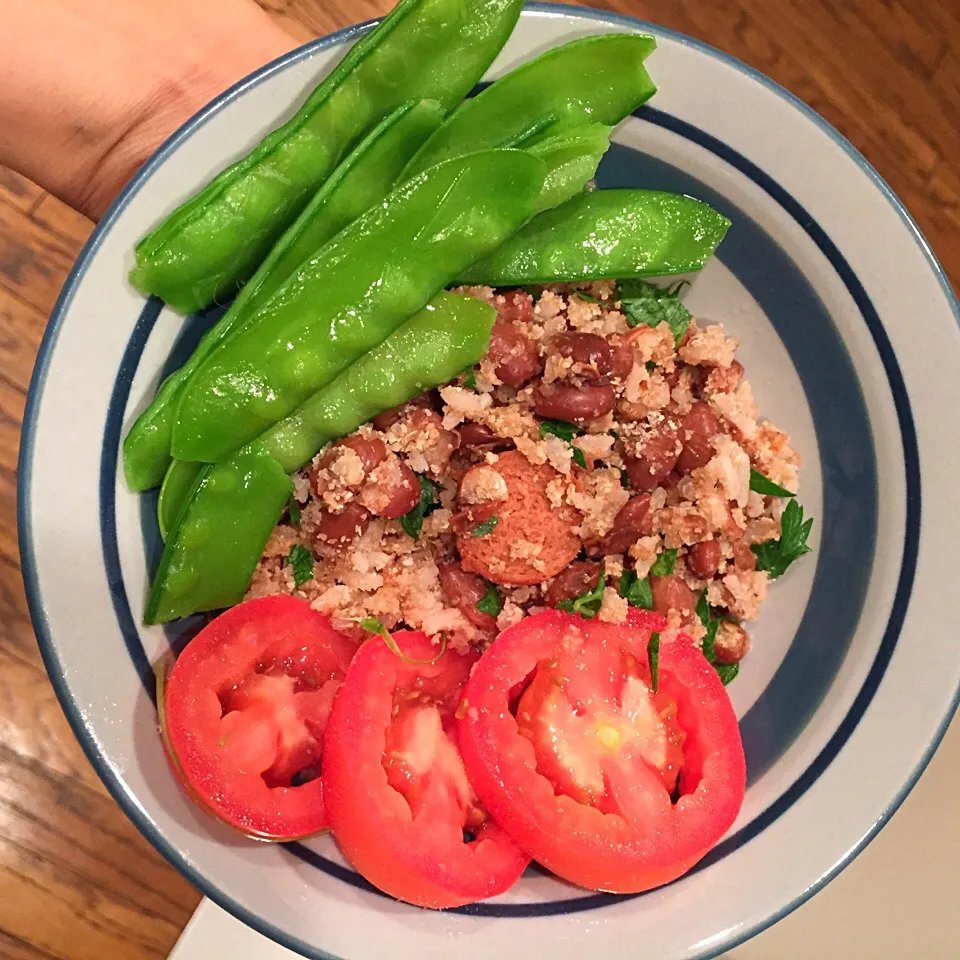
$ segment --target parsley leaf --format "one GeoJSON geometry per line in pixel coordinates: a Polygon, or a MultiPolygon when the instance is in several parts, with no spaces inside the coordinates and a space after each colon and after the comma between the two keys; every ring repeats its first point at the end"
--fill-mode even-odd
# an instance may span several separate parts
{"type": "Polygon", "coordinates": [[[583,431],[573,423],[562,420],[543,420],[540,425],[539,432],[541,438],[545,438],[547,435],[552,434],[569,443],[583,431]]]}
{"type": "Polygon", "coordinates": [[[467,368],[463,373],[463,384],[465,388],[475,392],[477,391],[477,383],[474,369],[472,366],[467,368]]]}
{"type": "Polygon", "coordinates": [[[579,290],[575,290],[574,293],[577,297],[587,302],[596,303],[601,302],[595,297],[585,291],[579,290]]]}
{"type": "Polygon", "coordinates": [[[291,496],[288,506],[288,512],[291,525],[299,528],[301,524],[301,509],[295,497],[291,496]]]}
{"type": "Polygon", "coordinates": [[[534,304],[536,304],[543,295],[543,290],[541,287],[531,286],[522,286],[521,289],[532,297],[534,304]]]}
{"type": "Polygon", "coordinates": [[[648,373],[653,373],[657,369],[657,365],[655,361],[650,360],[646,362],[645,367],[648,373]]]}
{"type": "Polygon", "coordinates": [[[813,518],[804,520],[802,506],[795,500],[791,500],[783,512],[781,519],[781,535],[780,539],[752,545],[752,549],[757,558],[757,569],[768,572],[772,580],[782,575],[794,561],[810,551],[807,540],[812,528],[813,518]]]}
{"type": "Polygon", "coordinates": [[[409,511],[400,518],[401,525],[406,533],[414,539],[418,539],[422,529],[423,519],[437,508],[437,485],[427,477],[417,474],[420,487],[420,497],[418,503],[409,511]]]}
{"type": "Polygon", "coordinates": [[[478,537],[485,536],[491,533],[498,523],[500,519],[496,516],[492,516],[472,530],[471,535],[474,537],[478,537]]]}
{"type": "Polygon", "coordinates": [[[586,469],[587,465],[584,452],[578,446],[571,444],[572,455],[572,459],[574,463],[584,469],[586,469]]]}
{"type": "Polygon", "coordinates": [[[665,549],[657,558],[651,567],[649,572],[651,576],[665,576],[673,574],[675,567],[678,551],[677,549],[665,549]]]}
{"type": "Polygon", "coordinates": [[[775,483],[751,466],[750,473],[749,489],[763,496],[768,496],[786,498],[794,498],[795,494],[775,483]]]}
{"type": "Polygon", "coordinates": [[[498,592],[494,586],[490,585],[484,595],[476,604],[476,608],[479,612],[493,616],[497,616],[501,612],[502,606],[502,601],[498,592]]]}
{"type": "Polygon", "coordinates": [[[708,662],[713,666],[724,685],[729,684],[739,674],[739,664],[717,664],[714,647],[717,633],[720,625],[724,619],[720,617],[714,617],[707,601],[707,592],[705,588],[699,596],[696,608],[697,615],[706,629],[706,633],[702,641],[702,651],[708,662]]]}
{"type": "Polygon", "coordinates": [[[731,664],[715,664],[715,669],[724,685],[727,685],[735,679],[739,672],[739,663],[731,664]]]}
{"type": "Polygon", "coordinates": [[[680,301],[679,296],[683,286],[683,281],[671,289],[664,289],[642,279],[623,280],[618,284],[616,296],[621,304],[621,309],[629,325],[635,327],[641,324],[655,328],[662,322],[667,322],[674,336],[675,342],[678,346],[687,331],[692,315],[680,301]]]}
{"type": "Polygon", "coordinates": [[[653,610],[652,588],[648,577],[638,578],[634,571],[624,570],[620,582],[618,591],[621,597],[627,600],[629,605],[643,609],[653,610]]]}
{"type": "Polygon", "coordinates": [[[656,631],[652,633],[647,646],[648,659],[651,675],[651,686],[652,692],[656,693],[658,688],[658,675],[660,635],[656,631]]]}
{"type": "Polygon", "coordinates": [[[292,548],[285,562],[291,567],[294,578],[295,587],[299,588],[314,577],[314,559],[312,553],[302,545],[296,544],[292,548]]]}
{"type": "Polygon", "coordinates": [[[625,469],[621,468],[620,473],[620,479],[621,487],[625,489],[630,489],[630,481],[628,472],[625,469]]]}
{"type": "Polygon", "coordinates": [[[431,664],[440,659],[446,648],[446,638],[442,638],[441,649],[435,657],[428,659],[421,659],[410,657],[402,652],[396,640],[386,629],[383,623],[377,617],[368,617],[361,620],[359,624],[363,630],[380,636],[391,651],[406,662],[416,664],[431,664]]]}
{"type": "Polygon", "coordinates": [[[601,564],[600,575],[597,586],[572,600],[564,600],[557,604],[556,608],[581,615],[586,619],[590,619],[596,616],[599,611],[605,591],[605,572],[601,564]]]}

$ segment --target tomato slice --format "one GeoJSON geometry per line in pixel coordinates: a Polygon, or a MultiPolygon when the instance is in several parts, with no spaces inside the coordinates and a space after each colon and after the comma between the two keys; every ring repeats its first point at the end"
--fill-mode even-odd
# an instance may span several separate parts
{"type": "Polygon", "coordinates": [[[473,787],[489,812],[528,854],[562,878],[588,888],[623,893],[639,892],[671,881],[689,870],[725,833],[737,816],[745,794],[745,762],[736,717],[723,684],[696,644],[684,635],[662,635],[655,693],[646,650],[653,632],[667,629],[664,617],[634,609],[625,624],[615,625],[553,610],[534,615],[508,629],[488,648],[472,673],[458,727],[459,746],[473,787]]]}
{"type": "Polygon", "coordinates": [[[325,730],[335,694],[358,647],[304,601],[284,595],[250,600],[230,609],[207,625],[187,646],[171,670],[162,695],[161,725],[174,768],[195,799],[215,816],[246,833],[265,839],[292,840],[328,829],[321,771],[325,730]]]}
{"type": "Polygon", "coordinates": [[[436,649],[422,632],[397,632],[394,638],[407,659],[394,654],[380,637],[368,640],[354,659],[338,695],[327,729],[324,780],[333,833],[344,853],[364,877],[386,893],[416,905],[435,908],[458,906],[505,892],[519,877],[530,860],[487,815],[469,783],[456,740],[455,715],[475,656],[446,651],[432,663],[413,663],[434,656],[436,649]]]}

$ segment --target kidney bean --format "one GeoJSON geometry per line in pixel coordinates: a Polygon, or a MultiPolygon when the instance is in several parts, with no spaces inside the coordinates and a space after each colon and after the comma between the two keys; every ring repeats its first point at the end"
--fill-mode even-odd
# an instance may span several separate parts
{"type": "Polygon", "coordinates": [[[493,326],[488,354],[494,365],[494,373],[503,383],[513,386],[520,386],[536,376],[542,369],[537,344],[528,337],[513,324],[498,319],[493,326]]]}
{"type": "Polygon", "coordinates": [[[691,621],[695,610],[696,600],[690,588],[678,575],[670,575],[650,578],[654,611],[665,615],[674,610],[678,612],[684,622],[691,621]]]}
{"type": "Polygon", "coordinates": [[[531,295],[521,290],[514,290],[503,294],[504,304],[496,307],[501,318],[507,321],[523,323],[527,322],[533,317],[534,309],[533,299],[531,295]]]}
{"type": "Polygon", "coordinates": [[[744,571],[751,571],[756,569],[756,556],[744,539],[737,539],[732,544],[734,564],[737,570],[744,571]]]}
{"type": "Polygon", "coordinates": [[[719,420],[708,404],[701,401],[693,404],[691,408],[681,419],[679,436],[682,446],[676,465],[679,472],[684,475],[696,468],[704,466],[714,455],[714,449],[711,440],[720,430],[719,420]]]}
{"type": "Polygon", "coordinates": [[[556,355],[573,360],[576,366],[575,373],[585,381],[604,381],[614,370],[614,357],[613,350],[603,337],[593,334],[578,332],[565,332],[552,337],[547,343],[547,353],[556,355]]]}
{"type": "Polygon", "coordinates": [[[676,465],[679,453],[678,429],[673,420],[669,419],[664,421],[652,435],[647,438],[639,455],[625,457],[625,467],[632,487],[641,491],[652,491],[666,479],[676,465]]]}
{"type": "Polygon", "coordinates": [[[568,566],[554,577],[546,591],[545,596],[546,603],[551,607],[555,607],[563,601],[575,599],[584,593],[594,589],[599,584],[600,568],[599,563],[588,561],[575,561],[568,566]]]}
{"type": "Polygon", "coordinates": [[[481,577],[463,570],[458,562],[449,562],[439,566],[439,578],[442,590],[451,604],[459,610],[471,625],[478,629],[484,636],[492,639],[497,633],[496,619],[493,615],[481,612],[476,605],[486,594],[488,587],[487,582],[481,577]]]}
{"type": "Polygon", "coordinates": [[[503,501],[491,501],[469,506],[451,516],[451,528],[458,536],[471,531],[497,514],[497,509],[503,501]]]}
{"type": "Polygon", "coordinates": [[[486,425],[470,422],[464,422],[456,431],[459,435],[461,447],[483,447],[492,448],[501,447],[505,449],[513,446],[513,441],[508,438],[500,438],[486,425]]]}
{"type": "Polygon", "coordinates": [[[631,498],[619,511],[615,518],[612,529],[602,538],[584,545],[588,556],[598,558],[610,555],[625,553],[636,540],[652,533],[652,518],[650,514],[651,495],[647,492],[631,498]]]}
{"type": "Polygon", "coordinates": [[[361,502],[374,514],[386,519],[397,519],[407,513],[420,501],[420,486],[416,474],[398,458],[394,458],[372,476],[365,485],[360,494],[361,502]]]}
{"type": "Polygon", "coordinates": [[[372,423],[376,430],[384,431],[404,417],[404,415],[412,409],[421,408],[431,408],[431,398],[429,393],[423,393],[398,406],[382,412],[373,418],[372,423]]]}
{"type": "Polygon", "coordinates": [[[629,341],[621,341],[612,343],[612,351],[613,355],[612,364],[612,376],[620,381],[624,381],[631,373],[635,360],[635,356],[632,346],[629,341]]]}
{"type": "Polygon", "coordinates": [[[329,448],[309,471],[309,482],[314,493],[319,497],[330,485],[328,477],[324,475],[331,465],[341,454],[344,448],[352,450],[359,458],[363,467],[364,473],[367,477],[387,456],[387,450],[383,441],[376,437],[369,437],[358,434],[353,434],[338,441],[329,448]]]}
{"type": "Polygon", "coordinates": [[[316,531],[315,538],[319,543],[329,545],[344,545],[351,542],[360,536],[366,528],[370,520],[370,512],[357,501],[350,501],[338,512],[323,510],[320,516],[316,531]]]}
{"type": "Polygon", "coordinates": [[[541,382],[534,391],[533,404],[535,413],[543,418],[582,422],[600,418],[611,412],[615,406],[616,398],[612,387],[608,384],[586,384],[581,386],[554,382],[547,385],[541,382]]]}
{"type": "Polygon", "coordinates": [[[721,546],[717,540],[707,540],[693,544],[689,549],[687,556],[687,565],[693,575],[702,580],[710,580],[716,575],[721,559],[721,546]]]}
{"type": "Polygon", "coordinates": [[[456,431],[443,429],[441,416],[431,409],[415,409],[408,418],[408,423],[411,433],[435,437],[422,452],[432,471],[438,475],[446,466],[452,455],[460,446],[460,438],[456,431]]]}
{"type": "Polygon", "coordinates": [[[705,385],[706,390],[713,393],[728,393],[734,391],[743,375],[745,368],[735,359],[729,366],[711,368],[706,378],[705,385]]]}
{"type": "Polygon", "coordinates": [[[749,650],[750,645],[748,633],[739,625],[724,620],[718,628],[714,644],[714,654],[718,663],[725,664],[731,664],[739,662],[749,650]]]}

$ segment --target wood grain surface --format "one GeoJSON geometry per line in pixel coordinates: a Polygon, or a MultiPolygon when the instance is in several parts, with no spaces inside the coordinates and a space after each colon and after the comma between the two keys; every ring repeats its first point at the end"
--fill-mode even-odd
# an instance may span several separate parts
{"type": "MultiPolygon", "coordinates": [[[[199,894],[161,860],[110,799],[72,737],[47,679],[26,611],[15,532],[16,456],[29,376],[44,328],[58,291],[93,225],[17,173],[0,167],[0,958],[12,960],[132,960],[165,957],[199,900],[199,894]]],[[[595,0],[594,6],[629,13],[707,41],[772,76],[826,117],[867,156],[915,215],[956,287],[960,282],[960,9],[957,0],[595,0]]],[[[298,41],[384,13],[388,0],[258,0],[298,41]]]]}

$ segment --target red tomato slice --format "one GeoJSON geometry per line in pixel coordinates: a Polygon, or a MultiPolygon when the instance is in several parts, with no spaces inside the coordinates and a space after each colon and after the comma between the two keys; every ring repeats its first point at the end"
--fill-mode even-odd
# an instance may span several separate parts
{"type": "Polygon", "coordinates": [[[217,817],[246,833],[266,839],[289,840],[317,833],[329,827],[320,772],[325,731],[335,693],[358,646],[332,627],[329,620],[292,596],[273,596],[248,601],[229,610],[207,625],[186,647],[169,674],[162,697],[161,723],[174,767],[194,798],[217,817]]]}
{"type": "MultiPolygon", "coordinates": [[[[392,652],[381,638],[368,639],[354,659],[338,695],[327,730],[324,774],[325,792],[334,835],[344,853],[363,876],[386,893],[416,905],[435,908],[458,906],[504,892],[517,880],[530,860],[486,814],[469,783],[455,738],[455,715],[475,656],[446,651],[433,663],[411,663],[392,652]]],[[[425,661],[437,650],[421,632],[401,632],[393,635],[405,656],[425,661]]]]}
{"type": "Polygon", "coordinates": [[[736,717],[724,687],[696,644],[684,635],[660,639],[657,692],[653,694],[647,648],[652,632],[666,629],[664,617],[634,609],[625,624],[614,625],[552,610],[532,616],[503,632],[486,651],[471,675],[458,728],[459,745],[472,785],[489,812],[528,854],[559,876],[583,887],[621,893],[639,892],[673,880],[691,868],[727,831],[740,809],[745,794],[745,763],[736,717]]]}

